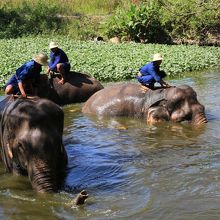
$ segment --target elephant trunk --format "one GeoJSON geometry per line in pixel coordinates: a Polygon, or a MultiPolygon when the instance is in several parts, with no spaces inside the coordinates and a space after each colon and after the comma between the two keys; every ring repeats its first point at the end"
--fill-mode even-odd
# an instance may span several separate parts
{"type": "Polygon", "coordinates": [[[202,125],[208,122],[208,121],[204,113],[203,112],[199,112],[201,113],[197,113],[194,117],[193,115],[192,122],[192,124],[197,125],[202,125]]]}
{"type": "Polygon", "coordinates": [[[56,176],[54,171],[50,167],[49,169],[47,164],[46,166],[44,162],[44,166],[43,164],[41,165],[34,164],[34,165],[30,170],[28,173],[32,186],[37,192],[46,192],[50,193],[58,191],[57,190],[56,176]]]}

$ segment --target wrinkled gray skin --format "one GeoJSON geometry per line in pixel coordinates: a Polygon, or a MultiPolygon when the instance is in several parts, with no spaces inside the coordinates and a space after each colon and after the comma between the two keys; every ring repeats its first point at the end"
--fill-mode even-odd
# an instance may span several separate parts
{"type": "Polygon", "coordinates": [[[203,124],[207,122],[204,106],[199,103],[197,99],[197,94],[190,86],[184,85],[178,87],[162,88],[150,91],[143,92],[140,85],[135,83],[130,83],[126,84],[117,84],[113,86],[106,87],[105,89],[99,91],[89,98],[85,103],[83,107],[82,112],[86,114],[95,114],[101,116],[128,116],[140,118],[144,119],[147,123],[151,123],[163,121],[168,121],[177,122],[188,121],[195,125],[199,125],[203,124]]]}
{"type": "Polygon", "coordinates": [[[1,157],[7,171],[21,175],[26,175],[28,176],[33,188],[38,192],[56,192],[62,185],[66,173],[65,173],[67,162],[67,156],[62,141],[64,115],[62,109],[53,102],[46,99],[39,99],[37,98],[32,100],[26,99],[19,99],[15,100],[10,96],[0,102],[0,121],[1,157]]]}
{"type": "Polygon", "coordinates": [[[103,89],[103,87],[99,81],[92,77],[88,75],[80,73],[75,72],[71,72],[67,75],[65,84],[62,85],[58,83],[60,80],[57,76],[51,79],[47,80],[45,75],[43,80],[39,83],[39,86],[35,95],[40,96],[38,97],[46,98],[55,102],[56,104],[61,105],[84,102],[92,95],[96,92],[102,89],[103,89]]]}

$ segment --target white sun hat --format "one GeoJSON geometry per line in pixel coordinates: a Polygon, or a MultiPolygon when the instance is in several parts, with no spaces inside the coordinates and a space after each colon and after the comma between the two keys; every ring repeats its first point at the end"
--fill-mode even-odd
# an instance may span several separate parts
{"type": "Polygon", "coordinates": [[[58,44],[54,42],[50,42],[49,47],[49,49],[57,48],[58,46],[58,44]]]}
{"type": "Polygon", "coordinates": [[[156,61],[163,60],[163,59],[160,53],[157,53],[153,55],[153,61],[156,61]]]}
{"type": "Polygon", "coordinates": [[[47,66],[48,64],[48,56],[46,54],[40,53],[36,55],[35,55],[33,59],[34,61],[43,66],[47,66]]]}

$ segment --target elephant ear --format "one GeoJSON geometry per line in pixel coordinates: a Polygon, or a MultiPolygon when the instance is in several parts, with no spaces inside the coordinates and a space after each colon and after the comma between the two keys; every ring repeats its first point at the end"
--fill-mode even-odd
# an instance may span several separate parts
{"type": "Polygon", "coordinates": [[[145,112],[151,107],[154,105],[156,105],[163,100],[167,100],[166,97],[165,89],[159,89],[155,90],[152,90],[147,92],[144,99],[143,107],[142,111],[145,112]]]}
{"type": "Polygon", "coordinates": [[[9,105],[13,100],[14,102],[14,96],[12,95],[10,95],[8,96],[1,101],[0,104],[0,115],[2,115],[4,110],[8,104],[9,105]]]}
{"type": "Polygon", "coordinates": [[[8,143],[5,142],[4,139],[5,126],[7,122],[8,112],[8,107],[10,106],[10,102],[8,102],[12,100],[7,98],[0,102],[1,119],[0,120],[0,135],[1,143],[0,141],[1,149],[1,156],[7,171],[11,171],[12,169],[12,165],[11,160],[13,156],[8,143]]]}

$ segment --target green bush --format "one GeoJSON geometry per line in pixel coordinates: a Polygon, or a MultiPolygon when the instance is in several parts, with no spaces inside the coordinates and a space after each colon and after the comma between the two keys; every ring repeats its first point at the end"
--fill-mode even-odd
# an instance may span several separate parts
{"type": "Polygon", "coordinates": [[[139,5],[130,4],[129,9],[125,8],[118,7],[115,12],[113,16],[106,20],[103,25],[103,33],[109,37],[119,36],[121,38],[127,38],[130,40],[137,42],[141,42],[148,43],[146,42],[157,43],[165,43],[170,41],[169,37],[165,30],[160,21],[160,7],[156,1],[148,1],[147,3],[143,3],[139,5]]]}
{"type": "Polygon", "coordinates": [[[220,27],[219,21],[220,19],[219,0],[206,1],[202,0],[193,0],[189,1],[181,0],[150,0],[146,1],[138,1],[141,3],[131,4],[127,7],[123,8],[119,6],[110,18],[105,21],[103,27],[103,33],[109,37],[117,36],[123,38],[135,41],[158,43],[169,43],[171,39],[174,40],[179,40],[179,42],[187,42],[187,40],[192,40],[196,42],[204,42],[211,38],[215,38],[219,35],[220,27]]]}
{"type": "Polygon", "coordinates": [[[131,40],[136,42],[155,43],[170,43],[171,40],[179,42],[189,42],[196,43],[201,42],[205,43],[212,42],[219,44],[218,38],[220,30],[219,20],[220,20],[219,0],[192,0],[188,1],[182,0],[122,0],[105,1],[99,0],[70,0],[66,1],[52,0],[47,1],[39,0],[11,0],[9,1],[0,1],[0,38],[13,38],[30,35],[45,34],[52,34],[56,33],[70,36],[75,39],[86,40],[91,39],[92,37],[101,35],[104,39],[117,36],[125,40],[131,40]],[[130,3],[135,1],[135,5],[130,3]]]}
{"type": "Polygon", "coordinates": [[[11,9],[5,6],[0,9],[0,18],[1,16],[0,23],[1,28],[0,31],[0,38],[14,38],[28,35],[45,33],[58,32],[62,32],[62,25],[64,24],[64,20],[56,16],[57,9],[58,11],[57,6],[52,6],[48,7],[48,6],[44,4],[44,1],[39,1],[39,5],[38,3],[35,8],[31,6],[24,2],[19,8],[15,9],[11,9]]]}
{"type": "Polygon", "coordinates": [[[161,10],[161,22],[165,28],[169,33],[172,39],[178,39],[181,41],[193,40],[199,42],[206,41],[212,36],[210,35],[218,36],[220,30],[220,26],[219,22],[220,18],[219,0],[206,1],[204,0],[193,0],[189,1],[181,0],[157,0],[160,2],[161,10]]]}

